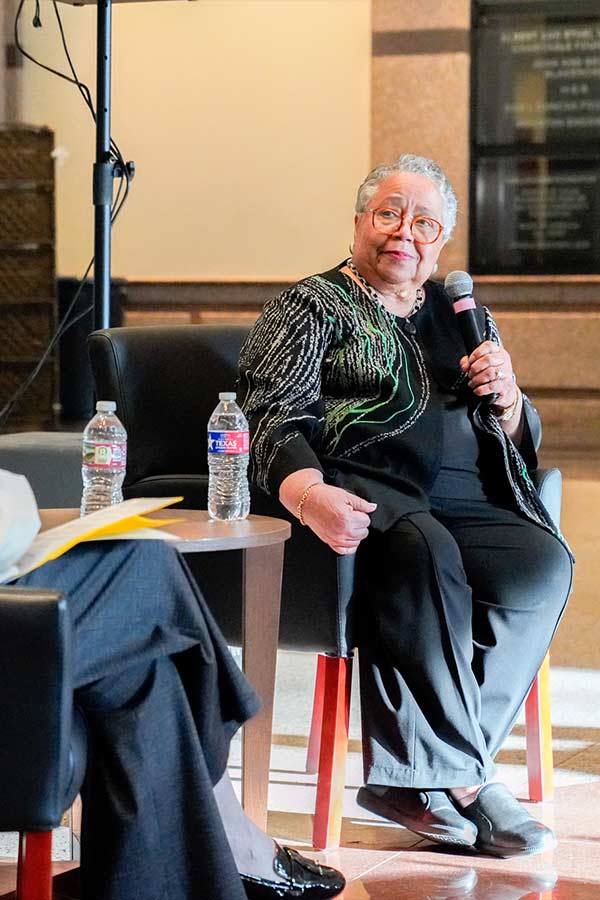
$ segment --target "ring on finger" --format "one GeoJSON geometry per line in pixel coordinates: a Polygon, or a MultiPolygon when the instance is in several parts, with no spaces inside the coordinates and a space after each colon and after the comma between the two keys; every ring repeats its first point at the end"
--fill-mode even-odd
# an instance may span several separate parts
{"type": "Polygon", "coordinates": [[[495,367],[494,372],[494,380],[500,380],[505,376],[501,367],[495,367]]]}

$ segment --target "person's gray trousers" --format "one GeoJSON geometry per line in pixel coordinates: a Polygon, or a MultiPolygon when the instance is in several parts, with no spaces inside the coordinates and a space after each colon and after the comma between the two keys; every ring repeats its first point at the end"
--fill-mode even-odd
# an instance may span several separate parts
{"type": "Polygon", "coordinates": [[[245,893],[239,880],[211,788],[225,771],[230,737],[258,708],[258,701],[230,656],[223,639],[180,556],[165,541],[102,541],[79,545],[66,555],[21,578],[17,583],[58,588],[67,594],[73,622],[76,702],[87,720],[90,737],[90,759],[83,791],[84,809],[82,831],[82,900],[245,900],[245,893]]]}
{"type": "Polygon", "coordinates": [[[572,587],[572,561],[566,549],[555,536],[511,511],[482,502],[440,503],[436,510],[404,516],[387,532],[372,531],[358,550],[356,611],[360,670],[364,771],[366,783],[421,788],[447,788],[482,784],[495,772],[493,759],[511,729],[551,641],[572,587]]]}

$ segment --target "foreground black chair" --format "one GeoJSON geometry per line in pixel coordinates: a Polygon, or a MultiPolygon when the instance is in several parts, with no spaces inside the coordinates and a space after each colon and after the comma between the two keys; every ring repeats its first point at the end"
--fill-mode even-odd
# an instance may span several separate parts
{"type": "MultiPolygon", "coordinates": [[[[128,463],[124,491],[126,497],[184,495],[187,508],[206,508],[208,477],[206,453],[206,426],[220,391],[234,389],[239,351],[248,331],[247,326],[134,326],[95,332],[88,340],[97,397],[116,400],[118,414],[128,431],[128,463]]],[[[347,748],[352,654],[355,645],[352,634],[353,557],[339,557],[276,502],[259,491],[252,492],[252,513],[287,518],[292,524],[292,537],[286,544],[279,647],[320,653],[307,770],[319,773],[312,844],[319,849],[339,845],[347,748]]],[[[189,556],[196,577],[228,641],[240,643],[240,565],[235,554],[225,563],[222,555],[203,554],[197,564],[189,556]]],[[[540,773],[546,771],[546,797],[552,770],[549,701],[546,677],[544,694],[534,693],[528,711],[529,772],[532,780],[543,787],[540,773]]],[[[537,474],[544,484],[544,499],[550,511],[560,511],[561,478],[557,469],[537,474]]]]}
{"type": "Polygon", "coordinates": [[[0,831],[18,831],[20,835],[17,875],[17,900],[52,900],[51,855],[52,829],[59,825],[63,814],[72,804],[83,782],[87,753],[86,727],[83,718],[74,706],[71,655],[71,633],[66,601],[58,592],[0,586],[0,708],[2,712],[2,727],[0,738],[0,831]]]}

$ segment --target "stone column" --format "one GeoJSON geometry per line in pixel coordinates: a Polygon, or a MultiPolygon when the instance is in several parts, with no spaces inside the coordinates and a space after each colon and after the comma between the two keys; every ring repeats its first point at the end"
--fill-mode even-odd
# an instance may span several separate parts
{"type": "Polygon", "coordinates": [[[6,121],[6,97],[7,75],[7,45],[8,41],[7,18],[7,4],[3,3],[0,6],[0,124],[6,121]]]}
{"type": "Polygon", "coordinates": [[[418,4],[392,0],[372,0],[373,46],[372,73],[372,165],[390,162],[402,152],[412,152],[432,158],[442,166],[450,179],[459,198],[459,220],[454,236],[441,256],[439,277],[454,269],[466,269],[468,260],[470,45],[470,0],[421,0],[418,4]]]}

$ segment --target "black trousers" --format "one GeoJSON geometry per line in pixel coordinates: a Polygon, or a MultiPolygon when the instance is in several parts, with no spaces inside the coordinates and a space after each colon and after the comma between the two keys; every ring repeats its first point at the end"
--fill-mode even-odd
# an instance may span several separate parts
{"type": "Polygon", "coordinates": [[[21,579],[20,584],[55,587],[67,592],[74,630],[76,702],[87,720],[90,738],[90,757],[83,793],[82,854],[82,900],[246,900],[211,789],[224,773],[231,735],[258,709],[258,701],[236,666],[182,559],[167,543],[159,541],[114,541],[84,544],[21,579]]]}
{"type": "Polygon", "coordinates": [[[425,788],[470,786],[482,783],[496,771],[492,760],[510,731],[553,636],[571,590],[572,560],[556,537],[511,511],[485,502],[441,501],[429,511],[407,515],[385,532],[372,531],[357,553],[359,653],[365,782],[375,784],[425,788]]]}

